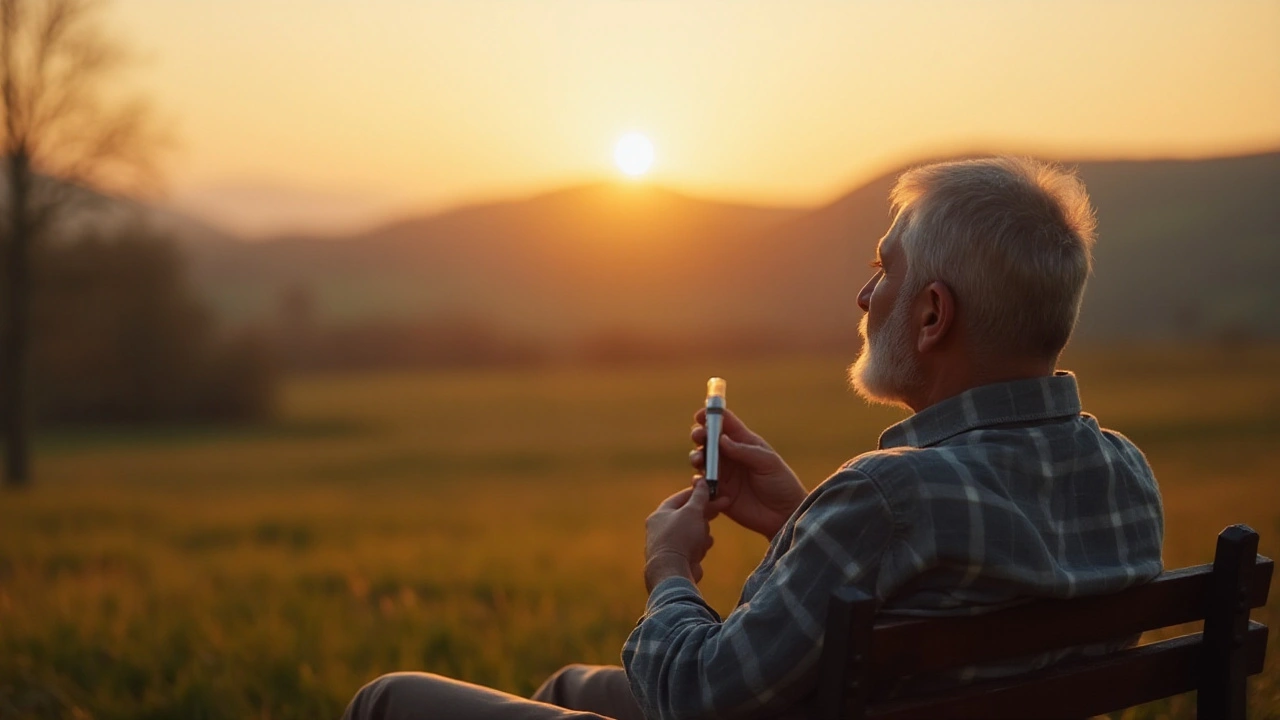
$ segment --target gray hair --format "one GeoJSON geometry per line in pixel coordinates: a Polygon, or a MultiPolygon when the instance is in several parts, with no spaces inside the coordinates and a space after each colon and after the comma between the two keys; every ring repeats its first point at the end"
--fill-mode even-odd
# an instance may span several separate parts
{"type": "Polygon", "coordinates": [[[899,223],[905,221],[901,239],[908,266],[904,290],[913,296],[931,281],[943,281],[956,297],[960,318],[974,339],[974,352],[1055,359],[1066,344],[1075,325],[1091,263],[1091,249],[1095,239],[1096,218],[1084,185],[1073,173],[1050,164],[1027,158],[1000,157],[933,164],[912,169],[900,176],[890,196],[899,223]]]}

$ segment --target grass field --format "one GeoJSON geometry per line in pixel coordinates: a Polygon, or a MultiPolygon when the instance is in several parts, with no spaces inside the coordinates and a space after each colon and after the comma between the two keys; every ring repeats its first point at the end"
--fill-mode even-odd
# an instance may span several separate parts
{"type": "MultiPolygon", "coordinates": [[[[617,663],[621,644],[643,608],[642,520],[659,500],[688,482],[687,429],[711,373],[729,378],[729,403],[779,450],[811,488],[848,457],[873,447],[880,430],[901,415],[865,406],[844,388],[842,358],[810,358],[721,364],[692,363],[655,368],[468,372],[298,378],[285,384],[278,423],[253,430],[86,431],[42,437],[37,448],[37,483],[29,492],[0,494],[0,718],[335,718],[358,687],[383,671],[421,668],[524,694],[567,661],[617,663]]],[[[1080,376],[1085,407],[1144,447],[1163,487],[1167,515],[1166,565],[1173,567],[1210,560],[1215,534],[1228,523],[1245,522],[1260,530],[1264,555],[1280,551],[1280,350],[1190,351],[1167,349],[1071,355],[1063,364],[1080,376]]],[[[714,606],[727,613],[765,543],[718,520],[702,588],[714,606]]],[[[1280,716],[1280,667],[1273,647],[1265,675],[1251,682],[1253,717],[1280,716]]],[[[1185,698],[1128,712],[1131,717],[1188,716],[1194,707],[1185,698]]],[[[1279,618],[1277,595],[1259,619],[1279,618]]]]}

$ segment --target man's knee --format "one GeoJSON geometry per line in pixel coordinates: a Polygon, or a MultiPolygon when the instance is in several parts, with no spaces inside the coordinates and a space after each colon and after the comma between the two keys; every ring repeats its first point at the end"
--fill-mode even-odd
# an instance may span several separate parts
{"type": "Polygon", "coordinates": [[[430,695],[432,687],[444,681],[441,677],[429,673],[411,672],[397,672],[383,675],[365,685],[356,693],[343,716],[343,720],[382,720],[387,719],[392,708],[415,704],[412,699],[430,695]]]}
{"type": "Polygon", "coordinates": [[[578,678],[592,666],[582,664],[571,664],[563,667],[548,677],[534,693],[532,699],[564,707],[568,699],[567,694],[567,688],[575,685],[578,678]]]}
{"type": "Polygon", "coordinates": [[[573,678],[579,677],[600,667],[598,666],[579,663],[572,663],[564,666],[550,676],[550,679],[573,678]]]}
{"type": "Polygon", "coordinates": [[[562,668],[549,677],[534,695],[532,699],[575,710],[584,711],[622,720],[641,718],[642,714],[633,696],[623,668],[616,666],[607,666],[583,664],[571,664],[562,668]]]}

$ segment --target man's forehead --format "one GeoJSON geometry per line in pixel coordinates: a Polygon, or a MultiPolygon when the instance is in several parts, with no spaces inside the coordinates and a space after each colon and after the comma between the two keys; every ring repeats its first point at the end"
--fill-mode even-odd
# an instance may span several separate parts
{"type": "Polygon", "coordinates": [[[893,252],[900,246],[902,234],[905,230],[908,221],[904,213],[898,215],[885,234],[879,241],[877,245],[877,250],[878,254],[882,255],[893,252]]]}

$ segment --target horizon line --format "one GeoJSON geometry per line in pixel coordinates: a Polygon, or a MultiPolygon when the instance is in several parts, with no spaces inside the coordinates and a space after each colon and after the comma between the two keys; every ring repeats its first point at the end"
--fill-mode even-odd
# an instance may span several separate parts
{"type": "MultiPolygon", "coordinates": [[[[1072,167],[1084,163],[1153,163],[1223,161],[1280,154],[1280,142],[1256,150],[1214,154],[1194,153],[1164,153],[1148,155],[1076,154],[1071,155],[1039,152],[993,151],[988,148],[941,152],[920,152],[903,154],[912,159],[872,164],[873,169],[844,184],[845,189],[816,203],[795,203],[696,190],[677,182],[662,182],[641,178],[622,178],[601,174],[547,181],[535,189],[499,191],[430,208],[408,201],[380,213],[377,220],[353,223],[350,228],[327,233],[317,228],[304,228],[274,230],[261,235],[242,233],[222,221],[166,200],[159,201],[156,208],[181,214],[184,218],[207,226],[234,241],[254,244],[291,240],[341,241],[407,223],[424,221],[488,207],[527,203],[561,193],[599,186],[659,190],[694,201],[768,210],[813,212],[832,205],[869,184],[890,174],[899,173],[919,164],[988,156],[1027,156],[1072,167]]],[[[224,188],[246,188],[256,185],[260,188],[312,196],[339,195],[343,192],[247,179],[225,183],[224,188]]]]}

